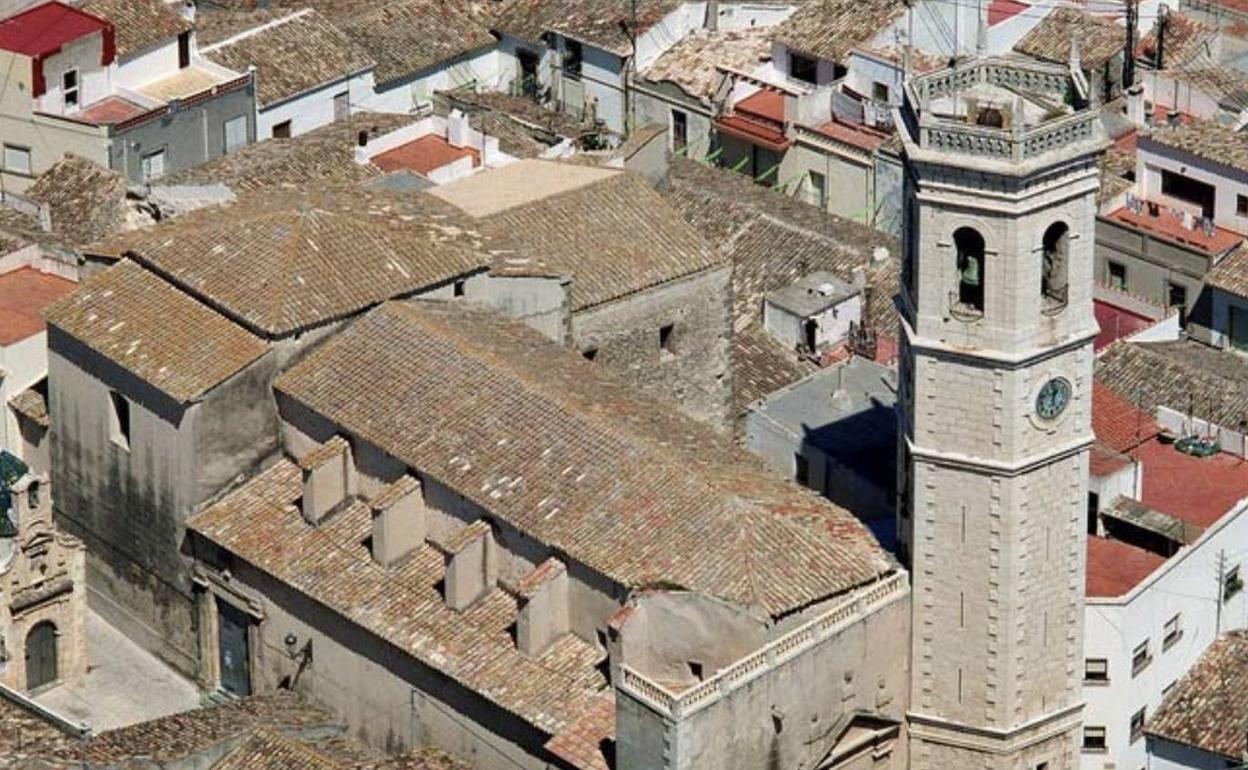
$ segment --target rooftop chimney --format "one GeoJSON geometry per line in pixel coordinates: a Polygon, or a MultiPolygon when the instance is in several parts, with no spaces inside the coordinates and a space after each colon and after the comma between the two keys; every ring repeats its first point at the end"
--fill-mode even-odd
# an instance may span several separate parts
{"type": "Polygon", "coordinates": [[[520,601],[520,609],[517,617],[516,634],[517,649],[523,654],[530,657],[538,657],[556,640],[570,631],[568,603],[568,579],[566,566],[561,560],[551,557],[535,568],[514,587],[514,593],[520,601]]]}
{"type": "Polygon", "coordinates": [[[424,542],[428,524],[421,483],[411,475],[405,475],[385,488],[370,501],[372,512],[372,554],[374,561],[384,567],[390,567],[410,554],[424,542]]]}
{"type": "Polygon", "coordinates": [[[1142,84],[1137,84],[1127,89],[1127,117],[1130,122],[1138,127],[1145,127],[1145,109],[1144,90],[1142,84]]]}
{"type": "Polygon", "coordinates": [[[446,568],[444,580],[444,596],[449,607],[458,611],[465,610],[494,586],[494,563],[492,530],[486,520],[480,519],[459,529],[448,537],[430,542],[446,557],[446,568]]]}
{"type": "Polygon", "coordinates": [[[450,114],[447,120],[447,142],[458,149],[469,145],[469,129],[468,122],[463,113],[458,110],[453,110],[450,114]]]}
{"type": "Polygon", "coordinates": [[[334,508],[345,501],[352,490],[352,458],[348,442],[340,436],[336,436],[299,458],[298,463],[302,470],[303,485],[302,512],[306,521],[313,525],[319,524],[334,508]]]}
{"type": "Polygon", "coordinates": [[[193,24],[195,22],[197,10],[195,0],[183,0],[180,8],[179,13],[183,19],[193,24]]]}

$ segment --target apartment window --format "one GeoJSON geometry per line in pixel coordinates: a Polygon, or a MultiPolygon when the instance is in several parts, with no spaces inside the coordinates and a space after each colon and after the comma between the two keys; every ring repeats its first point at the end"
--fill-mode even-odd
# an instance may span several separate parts
{"type": "Polygon", "coordinates": [[[1146,640],[1134,649],[1132,659],[1132,672],[1133,676],[1137,675],[1149,666],[1151,662],[1151,654],[1149,648],[1149,642],[1146,640]]]}
{"type": "Polygon", "coordinates": [[[1228,601],[1242,590],[1243,586],[1243,582],[1240,574],[1240,570],[1239,566],[1235,566],[1228,571],[1224,577],[1223,582],[1223,601],[1228,601]]]}
{"type": "Polygon", "coordinates": [[[794,53],[790,53],[790,61],[789,74],[793,79],[813,84],[817,83],[817,62],[815,59],[794,53]]]}
{"type": "Polygon", "coordinates": [[[811,203],[823,209],[826,205],[826,177],[820,173],[811,171],[809,174],[812,198],[811,203]]]}
{"type": "Polygon", "coordinates": [[[1085,683],[1094,683],[1103,684],[1109,682],[1108,665],[1107,659],[1099,658],[1087,658],[1085,661],[1085,683]]]}
{"type": "Polygon", "coordinates": [[[287,139],[291,138],[291,120],[287,120],[276,124],[272,128],[272,137],[276,139],[287,139]]]}
{"type": "Polygon", "coordinates": [[[1181,614],[1177,614],[1167,621],[1164,627],[1163,646],[1163,650],[1167,649],[1177,642],[1182,636],[1181,619],[1181,614]]]}
{"type": "Polygon", "coordinates": [[[583,51],[582,44],[578,41],[565,38],[564,70],[569,74],[574,75],[580,75],[582,71],[583,59],[583,51]]]}
{"type": "Polygon", "coordinates": [[[809,463],[806,457],[799,453],[795,453],[794,458],[794,464],[795,468],[794,477],[799,484],[808,485],[809,481],[809,463]]]}
{"type": "Polygon", "coordinates": [[[128,451],[130,447],[131,432],[130,417],[130,404],[125,397],[114,391],[109,391],[110,420],[110,438],[115,444],[128,451]]]}
{"type": "Polygon", "coordinates": [[[142,172],[144,181],[148,182],[159,179],[165,175],[165,151],[162,149],[147,154],[142,157],[142,172]]]}
{"type": "Polygon", "coordinates": [[[882,83],[877,81],[872,84],[872,100],[879,102],[889,102],[889,87],[886,83],[882,83]]]}
{"type": "Polygon", "coordinates": [[[79,95],[79,73],[77,69],[72,69],[65,71],[62,75],[62,89],[63,103],[66,108],[78,106],[80,102],[79,95]]]}
{"type": "Polygon", "coordinates": [[[1132,715],[1130,722],[1130,740],[1133,744],[1143,736],[1146,713],[1146,708],[1142,708],[1132,715]]]}
{"type": "Polygon", "coordinates": [[[1248,217],[1248,196],[1239,193],[1236,200],[1236,209],[1237,215],[1244,217],[1248,217]]]}
{"type": "Polygon", "coordinates": [[[1085,726],[1083,729],[1083,735],[1082,748],[1084,752],[1099,753],[1107,751],[1106,728],[1102,726],[1085,726]]]}
{"type": "Polygon", "coordinates": [[[6,144],[4,146],[4,166],[5,170],[15,173],[30,175],[32,172],[31,150],[28,148],[6,144]]]}
{"type": "Polygon", "coordinates": [[[1109,287],[1121,291],[1125,291],[1127,286],[1127,270],[1124,264],[1110,260],[1111,261],[1107,261],[1108,283],[1109,287]]]}
{"type": "Polygon", "coordinates": [[[224,123],[224,153],[228,154],[246,145],[247,141],[247,121],[246,116],[238,116],[229,120],[224,123]]]}
{"type": "Polygon", "coordinates": [[[686,113],[679,110],[671,110],[672,150],[677,153],[682,153],[687,150],[688,142],[688,122],[686,113]]]}
{"type": "Polygon", "coordinates": [[[461,297],[465,296],[466,286],[466,282],[463,280],[458,280],[453,282],[453,297],[461,297]]]}
{"type": "Polygon", "coordinates": [[[674,331],[674,324],[669,324],[661,327],[659,331],[659,345],[661,354],[667,356],[674,356],[675,352],[673,343],[674,331]]]}

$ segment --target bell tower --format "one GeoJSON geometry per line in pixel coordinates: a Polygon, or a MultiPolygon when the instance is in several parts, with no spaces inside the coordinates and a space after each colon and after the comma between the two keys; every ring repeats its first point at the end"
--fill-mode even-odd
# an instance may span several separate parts
{"type": "Polygon", "coordinates": [[[899,398],[899,531],[912,576],[912,677],[909,724],[911,766],[916,769],[1069,770],[1077,767],[1081,701],[1085,528],[1093,355],[1093,239],[1100,154],[1106,145],[1097,110],[1087,103],[1088,88],[1067,69],[1004,59],[978,59],[910,80],[898,120],[905,156],[905,215],[902,275],[899,398]]]}

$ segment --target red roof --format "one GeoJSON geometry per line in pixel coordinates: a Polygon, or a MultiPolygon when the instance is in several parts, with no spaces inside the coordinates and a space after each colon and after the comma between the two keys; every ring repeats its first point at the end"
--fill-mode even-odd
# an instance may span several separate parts
{"type": "Polygon", "coordinates": [[[1089,597],[1118,597],[1127,593],[1166,562],[1165,558],[1142,548],[1120,541],[1089,535],[1087,539],[1087,571],[1085,595],[1089,597]]]}
{"type": "Polygon", "coordinates": [[[733,108],[735,112],[744,112],[783,124],[784,120],[784,95],[779,92],[767,89],[762,89],[736,103],[733,108]]]}
{"type": "Polygon", "coordinates": [[[1093,428],[1097,440],[1112,452],[1125,453],[1150,440],[1160,432],[1161,428],[1151,415],[1139,409],[1126,399],[1100,382],[1093,380],[1093,428]]]}
{"type": "Polygon", "coordinates": [[[776,91],[763,89],[734,104],[733,114],[723,116],[716,121],[716,128],[721,132],[776,152],[783,152],[792,145],[792,141],[786,136],[784,128],[784,95],[776,91]]]}
{"type": "Polygon", "coordinates": [[[1094,350],[1098,351],[1115,341],[1129,336],[1154,324],[1154,320],[1142,314],[1134,312],[1102,300],[1094,300],[1094,314],[1100,331],[1094,341],[1094,350]]]}
{"type": "Polygon", "coordinates": [[[820,126],[817,131],[824,135],[848,145],[868,151],[873,151],[877,148],[887,139],[887,135],[879,131],[863,126],[858,126],[834,120],[820,126]]]}
{"type": "Polygon", "coordinates": [[[50,55],[58,51],[64,44],[93,33],[111,29],[108,22],[59,2],[48,2],[22,12],[0,22],[0,49],[34,57],[50,55]]]}
{"type": "Polygon", "coordinates": [[[1142,212],[1138,214],[1125,206],[1111,213],[1109,218],[1122,222],[1167,240],[1181,244],[1210,253],[1220,253],[1228,251],[1243,240],[1243,236],[1225,228],[1214,226],[1211,235],[1206,235],[1203,229],[1185,227],[1181,216],[1174,216],[1166,205],[1160,204],[1158,216],[1150,216],[1147,202],[1142,212]]]}
{"type": "Polygon", "coordinates": [[[1224,452],[1205,458],[1199,458],[1179,452],[1172,444],[1166,444],[1155,438],[1130,452],[1143,463],[1143,492],[1140,502],[1153,509],[1202,528],[1208,528],[1229,511],[1241,499],[1248,496],[1248,460],[1224,452]]]}
{"type": "Polygon", "coordinates": [[[1098,441],[1093,446],[1090,453],[1089,466],[1090,475],[1094,477],[1105,477],[1117,472],[1133,464],[1133,457],[1114,451],[1104,444],[1098,441]]]}
{"type": "Polygon", "coordinates": [[[146,113],[149,109],[117,96],[109,96],[92,104],[73,115],[73,119],[93,124],[106,125],[117,124],[146,113]]]}
{"type": "Polygon", "coordinates": [[[42,310],[56,300],[74,291],[77,286],[74,282],[27,267],[0,274],[0,346],[7,346],[42,332],[46,327],[41,315],[42,310]]]}
{"type": "Polygon", "coordinates": [[[1030,8],[1030,6],[1017,0],[991,0],[988,6],[988,26],[994,26],[1011,18],[1030,8]]]}
{"type": "Polygon", "coordinates": [[[456,147],[439,135],[430,134],[375,156],[370,162],[387,172],[403,169],[408,169],[424,175],[466,157],[471,158],[473,167],[479,166],[481,162],[480,154],[477,150],[467,147],[456,147]]]}

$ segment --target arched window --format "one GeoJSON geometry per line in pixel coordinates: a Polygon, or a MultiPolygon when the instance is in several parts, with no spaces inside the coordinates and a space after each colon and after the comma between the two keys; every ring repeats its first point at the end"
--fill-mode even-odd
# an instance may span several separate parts
{"type": "Polygon", "coordinates": [[[1069,228],[1064,222],[1056,222],[1048,227],[1044,234],[1042,243],[1043,251],[1042,257],[1041,294],[1046,308],[1053,309],[1064,307],[1068,300],[1069,228]]]}
{"type": "Polygon", "coordinates": [[[54,623],[45,621],[35,625],[27,636],[25,650],[26,690],[31,691],[57,681],[59,675],[58,670],[57,633],[54,623]]]}
{"type": "Polygon", "coordinates": [[[957,300],[963,310],[970,310],[982,314],[984,307],[984,266],[985,243],[983,238],[975,229],[964,227],[955,231],[953,238],[957,256],[957,266],[959,277],[957,300]]]}

